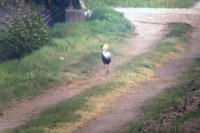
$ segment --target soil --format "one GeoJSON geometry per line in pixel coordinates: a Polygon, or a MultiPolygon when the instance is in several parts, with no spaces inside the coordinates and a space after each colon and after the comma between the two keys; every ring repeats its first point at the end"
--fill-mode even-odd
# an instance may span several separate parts
{"type": "MultiPolygon", "coordinates": [[[[193,86],[192,91],[187,94],[181,101],[177,102],[177,104],[172,108],[167,109],[169,110],[164,111],[160,114],[159,115],[160,123],[152,122],[151,123],[146,125],[142,128],[141,127],[140,132],[145,132],[149,131],[154,132],[152,131],[159,132],[167,132],[168,129],[173,126],[172,122],[176,120],[176,118],[186,115],[190,112],[192,112],[197,111],[200,105],[200,96],[199,98],[200,92],[200,78],[199,80],[198,78],[194,80],[192,84],[193,86]]],[[[195,133],[199,132],[200,117],[199,119],[198,117],[193,119],[185,121],[178,129],[177,132],[184,133],[184,132],[187,133],[191,132],[195,133]]]]}
{"type": "Polygon", "coordinates": [[[193,31],[190,35],[190,44],[186,52],[181,55],[178,59],[170,61],[163,65],[163,67],[157,69],[155,78],[157,82],[150,82],[139,85],[128,93],[120,97],[115,103],[105,110],[105,112],[100,116],[90,121],[76,131],[76,132],[97,133],[114,132],[121,126],[122,126],[128,122],[137,120],[139,113],[139,108],[143,105],[145,101],[159,94],[167,87],[176,84],[176,77],[184,71],[193,58],[200,57],[200,9],[198,3],[194,8],[188,9],[161,9],[139,8],[116,8],[116,10],[124,13],[124,16],[128,18],[136,27],[136,33],[137,35],[130,38],[127,51],[124,55],[126,60],[113,59],[110,69],[110,75],[105,78],[105,69],[101,68],[95,71],[84,80],[78,80],[68,84],[64,83],[54,87],[42,94],[33,98],[25,99],[15,102],[4,109],[0,114],[0,132],[5,132],[7,130],[21,126],[27,123],[31,119],[35,117],[48,107],[53,106],[62,101],[75,96],[93,86],[104,82],[113,77],[115,68],[120,64],[126,61],[129,57],[137,56],[152,49],[158,41],[164,37],[166,33],[166,29],[165,24],[169,22],[185,22],[190,24],[194,27],[193,31]]]}
{"type": "MultiPolygon", "coordinates": [[[[195,9],[151,9],[145,8],[139,9],[131,8],[116,8],[117,11],[123,12],[126,17],[137,26],[137,31],[142,31],[138,33],[139,35],[133,38],[133,42],[136,42],[138,36],[143,36],[143,32],[151,32],[159,27],[163,27],[166,23],[171,22],[182,22],[191,24],[194,28],[192,32],[189,37],[190,44],[186,52],[183,53],[178,59],[170,61],[166,63],[160,68],[156,69],[156,77],[151,77],[156,79],[155,81],[143,83],[135,87],[128,93],[123,95],[103,113],[98,117],[86,123],[75,132],[78,133],[113,133],[117,131],[122,127],[128,123],[136,121],[140,115],[140,107],[149,99],[154,97],[159,94],[163,93],[167,88],[174,85],[178,83],[177,78],[180,74],[186,70],[187,66],[191,63],[194,58],[200,57],[200,47],[199,43],[200,39],[200,10],[196,5],[195,9]],[[152,30],[145,31],[147,27],[152,30]]],[[[142,42],[146,43],[144,39],[140,38],[142,42]]],[[[157,36],[148,36],[154,38],[157,36]]]]}

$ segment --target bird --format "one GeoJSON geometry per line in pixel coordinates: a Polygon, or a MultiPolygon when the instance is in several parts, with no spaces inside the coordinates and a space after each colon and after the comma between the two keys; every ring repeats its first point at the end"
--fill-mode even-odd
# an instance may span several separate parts
{"type": "Polygon", "coordinates": [[[111,59],[111,54],[108,50],[109,47],[108,44],[104,44],[101,46],[102,50],[102,60],[104,65],[106,65],[106,72],[107,76],[109,74],[108,67],[109,63],[110,65],[111,59]]]}
{"type": "Polygon", "coordinates": [[[85,18],[87,19],[91,18],[91,17],[93,13],[91,10],[88,10],[84,12],[85,14],[85,18]]]}

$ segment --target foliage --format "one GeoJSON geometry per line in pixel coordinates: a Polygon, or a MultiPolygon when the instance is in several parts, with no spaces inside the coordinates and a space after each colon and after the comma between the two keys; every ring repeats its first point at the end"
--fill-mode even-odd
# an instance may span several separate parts
{"type": "Polygon", "coordinates": [[[87,7],[92,9],[97,8],[104,6],[116,6],[133,7],[157,7],[174,8],[178,8],[176,7],[183,8],[193,6],[194,3],[200,1],[198,0],[85,0],[86,6],[87,7]]]}
{"type": "Polygon", "coordinates": [[[19,11],[19,13],[16,13],[13,17],[7,18],[6,27],[7,32],[6,30],[1,31],[6,33],[6,37],[1,38],[0,43],[1,50],[0,53],[0,59],[2,62],[2,60],[18,58],[18,59],[40,48],[41,47],[50,43],[50,39],[49,34],[47,27],[46,27],[41,15],[40,16],[37,12],[29,11],[28,13],[23,11],[19,11]]]}

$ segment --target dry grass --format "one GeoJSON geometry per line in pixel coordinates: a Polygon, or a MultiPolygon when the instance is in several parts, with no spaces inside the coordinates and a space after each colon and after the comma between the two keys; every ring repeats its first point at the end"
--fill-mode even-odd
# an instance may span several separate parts
{"type": "Polygon", "coordinates": [[[111,91],[110,91],[104,95],[98,96],[94,96],[87,99],[87,102],[85,106],[89,107],[90,109],[88,110],[80,109],[75,112],[75,114],[79,115],[80,117],[79,121],[75,121],[70,123],[66,122],[61,124],[55,128],[51,129],[47,128],[44,130],[50,133],[71,133],[76,130],[87,122],[98,116],[102,113],[104,112],[104,110],[114,103],[116,100],[118,98],[124,94],[130,91],[135,86],[140,82],[145,81],[147,81],[156,80],[151,78],[154,74],[154,72],[152,70],[148,69],[140,69],[140,72],[142,73],[134,74],[136,73],[130,74],[132,73],[127,74],[127,78],[120,81],[126,81],[127,84],[124,86],[122,86],[111,91]],[[138,77],[139,78],[134,78],[134,77],[138,77]]]}

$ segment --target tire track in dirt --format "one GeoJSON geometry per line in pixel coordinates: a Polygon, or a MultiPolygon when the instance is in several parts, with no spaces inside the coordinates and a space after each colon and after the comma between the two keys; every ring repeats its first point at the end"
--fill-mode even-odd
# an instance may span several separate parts
{"type": "Polygon", "coordinates": [[[137,36],[133,36],[129,41],[129,45],[127,50],[124,56],[122,57],[125,59],[117,58],[113,58],[113,60],[110,67],[110,73],[109,77],[105,77],[105,69],[103,69],[103,64],[102,66],[99,70],[95,71],[85,79],[83,80],[78,80],[74,81],[70,84],[64,83],[61,85],[56,86],[47,91],[40,95],[33,98],[23,99],[12,104],[5,108],[2,113],[3,115],[0,116],[0,132],[6,132],[6,130],[12,129],[21,126],[25,124],[31,119],[35,117],[38,115],[47,108],[55,105],[62,101],[66,100],[77,95],[95,85],[97,85],[103,83],[113,77],[115,72],[114,72],[116,67],[124,62],[128,59],[133,56],[137,56],[145,52],[149,51],[154,44],[164,37],[165,33],[163,30],[164,26],[162,25],[155,25],[153,30],[149,24],[145,24],[147,25],[144,25],[140,28],[137,28],[137,36]],[[149,36],[145,39],[144,36],[149,36]],[[141,28],[145,29],[145,31],[141,29],[141,28]],[[157,35],[157,38],[153,37],[157,35]]]}
{"type": "Polygon", "coordinates": [[[178,59],[170,61],[164,64],[161,68],[157,68],[155,72],[156,76],[151,78],[157,79],[154,81],[141,84],[131,89],[131,91],[126,94],[122,95],[114,104],[107,108],[103,114],[96,118],[88,122],[82,127],[81,127],[76,131],[74,132],[79,133],[108,133],[115,132],[122,126],[130,122],[136,121],[139,117],[140,113],[140,107],[148,100],[161,93],[170,86],[174,85],[178,82],[177,78],[180,74],[186,70],[187,66],[191,63],[194,58],[200,57],[200,12],[199,7],[196,6],[195,9],[140,9],[128,8],[130,9],[121,8],[115,9],[124,13],[124,15],[134,23],[139,28],[146,26],[151,26],[152,29],[155,26],[165,24],[171,22],[182,22],[191,24],[194,28],[190,36],[189,43],[189,47],[186,52],[180,55],[178,59]]]}
{"type": "MultiPolygon", "coordinates": [[[[156,76],[151,78],[156,78],[155,82],[150,82],[144,83],[134,87],[131,91],[126,94],[122,96],[112,105],[100,116],[99,117],[92,120],[85,124],[85,126],[77,130],[76,133],[109,133],[114,132],[127,123],[136,121],[139,117],[140,113],[140,108],[146,101],[163,92],[168,87],[175,85],[178,81],[176,80],[177,76],[184,72],[187,67],[195,57],[200,57],[200,45],[196,46],[200,40],[200,39],[196,39],[196,41],[190,44],[194,46],[194,47],[189,48],[187,52],[183,54],[182,54],[180,58],[169,62],[163,65],[163,67],[156,70],[156,76]]],[[[200,36],[200,33],[198,33],[198,36],[200,36]]]]}

